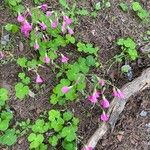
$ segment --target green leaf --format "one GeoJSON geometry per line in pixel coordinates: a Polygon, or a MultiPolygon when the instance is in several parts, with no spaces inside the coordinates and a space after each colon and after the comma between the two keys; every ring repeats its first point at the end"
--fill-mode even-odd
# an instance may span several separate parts
{"type": "Polygon", "coordinates": [[[24,86],[22,83],[18,83],[15,85],[16,97],[22,100],[23,98],[29,94],[29,87],[28,86],[24,86]]]}
{"type": "Polygon", "coordinates": [[[124,40],[125,39],[121,38],[117,41],[117,45],[121,45],[119,46],[124,45],[124,40]]]}
{"type": "Polygon", "coordinates": [[[50,121],[54,121],[56,119],[60,118],[60,112],[56,110],[52,109],[53,110],[50,110],[48,114],[49,114],[49,119],[50,121]]]}
{"type": "Polygon", "coordinates": [[[76,14],[78,15],[85,16],[89,15],[89,14],[88,10],[84,9],[77,9],[76,14]]]}
{"type": "Polygon", "coordinates": [[[60,132],[58,131],[62,130],[64,122],[65,121],[61,118],[57,118],[59,119],[53,121],[52,123],[51,121],[51,126],[56,132],[60,132]]]}
{"type": "Polygon", "coordinates": [[[7,31],[11,31],[12,29],[12,24],[7,24],[5,27],[5,28],[7,31]]]}
{"type": "Polygon", "coordinates": [[[0,136],[0,142],[1,144],[10,146],[14,144],[17,140],[17,135],[16,137],[15,130],[13,129],[9,129],[7,130],[6,130],[4,134],[0,136]]]}
{"type": "Polygon", "coordinates": [[[5,101],[9,100],[8,99],[8,90],[7,90],[4,88],[0,88],[0,106],[1,106],[5,105],[5,101]]]}
{"type": "Polygon", "coordinates": [[[59,2],[64,8],[69,9],[69,8],[68,4],[66,0],[59,0],[59,2]]]}
{"type": "Polygon", "coordinates": [[[79,119],[74,117],[73,116],[73,120],[72,118],[73,125],[77,126],[79,123],[79,119]]]}
{"type": "Polygon", "coordinates": [[[119,4],[120,8],[125,12],[129,11],[128,10],[128,5],[127,4],[122,2],[122,3],[119,4]]]}
{"type": "Polygon", "coordinates": [[[8,3],[13,6],[16,6],[17,4],[16,0],[9,0],[8,3]]]}
{"type": "Polygon", "coordinates": [[[58,143],[58,139],[57,136],[53,136],[48,139],[50,140],[48,140],[51,145],[55,147],[58,143]]]}
{"type": "Polygon", "coordinates": [[[50,98],[50,103],[54,105],[58,103],[59,99],[55,94],[52,94],[50,98]]]}
{"type": "Polygon", "coordinates": [[[20,58],[17,59],[17,64],[21,67],[23,68],[28,66],[25,64],[27,63],[27,59],[24,57],[20,58]]]}
{"type": "Polygon", "coordinates": [[[36,148],[40,146],[44,140],[44,136],[42,134],[38,134],[32,133],[28,136],[28,141],[31,142],[30,145],[30,149],[32,149],[36,148]]]}
{"type": "Polygon", "coordinates": [[[66,38],[70,43],[74,44],[75,42],[75,38],[69,34],[68,35],[67,33],[66,38]]]}
{"type": "Polygon", "coordinates": [[[5,27],[5,29],[8,31],[12,31],[10,32],[16,33],[19,29],[17,25],[8,23],[5,27]]]}
{"type": "Polygon", "coordinates": [[[142,8],[139,2],[133,2],[132,4],[132,8],[134,11],[138,11],[142,10],[142,8]]]}
{"type": "Polygon", "coordinates": [[[95,60],[93,56],[91,55],[90,55],[86,57],[86,64],[89,66],[95,66],[96,61],[95,60]]]}
{"type": "Polygon", "coordinates": [[[68,142],[64,141],[63,144],[63,146],[64,150],[76,150],[77,149],[74,142],[68,142]]]}
{"type": "Polygon", "coordinates": [[[36,139],[36,134],[35,133],[31,133],[28,137],[28,141],[30,142],[34,141],[35,137],[36,139]]]}
{"type": "Polygon", "coordinates": [[[19,73],[18,76],[20,79],[24,79],[25,75],[25,73],[19,73]]]}
{"type": "Polygon", "coordinates": [[[37,119],[35,123],[32,127],[32,131],[35,133],[43,133],[47,132],[49,128],[49,124],[48,123],[44,123],[46,122],[42,119],[38,119],[38,121],[37,119]]]}
{"type": "Polygon", "coordinates": [[[64,139],[65,138],[66,141],[71,142],[75,140],[76,138],[76,132],[75,134],[76,130],[73,128],[75,127],[70,126],[68,127],[64,127],[62,130],[61,135],[64,139]]]}
{"type": "Polygon", "coordinates": [[[145,19],[150,16],[149,15],[148,11],[144,10],[140,10],[142,11],[138,12],[138,17],[139,15],[140,19],[145,19]]]}
{"type": "Polygon", "coordinates": [[[96,3],[95,8],[96,10],[100,10],[101,8],[101,2],[97,2],[99,3],[96,3]]]}
{"type": "Polygon", "coordinates": [[[127,72],[132,68],[128,65],[123,65],[121,68],[121,72],[125,73],[129,73],[127,72]]]}
{"type": "Polygon", "coordinates": [[[63,119],[66,121],[68,121],[72,119],[73,115],[69,110],[67,113],[66,111],[63,115],[63,119]]]}

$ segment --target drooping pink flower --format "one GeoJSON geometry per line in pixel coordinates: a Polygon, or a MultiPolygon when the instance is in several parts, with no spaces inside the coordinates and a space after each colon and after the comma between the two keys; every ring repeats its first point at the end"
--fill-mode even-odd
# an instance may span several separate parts
{"type": "Polygon", "coordinates": [[[102,121],[107,122],[109,119],[109,115],[107,114],[103,111],[103,112],[100,116],[100,118],[102,121]]]}
{"type": "Polygon", "coordinates": [[[47,17],[50,17],[51,16],[53,12],[51,11],[47,11],[46,14],[47,17]]]}
{"type": "Polygon", "coordinates": [[[21,15],[18,15],[17,20],[18,22],[23,23],[25,21],[25,17],[21,15]]]}
{"type": "Polygon", "coordinates": [[[46,30],[47,28],[48,27],[44,24],[46,23],[40,22],[39,24],[42,30],[46,30]]]}
{"type": "Polygon", "coordinates": [[[93,103],[96,103],[98,100],[99,96],[99,92],[95,91],[94,92],[90,97],[89,95],[88,99],[93,103]]]}
{"type": "Polygon", "coordinates": [[[100,85],[103,86],[105,85],[105,81],[102,79],[100,79],[99,82],[100,85]]]}
{"type": "Polygon", "coordinates": [[[87,147],[85,148],[81,149],[83,150],[93,150],[93,148],[91,147],[87,147]]]}
{"type": "Polygon", "coordinates": [[[26,20],[25,20],[22,25],[21,27],[21,31],[24,35],[24,36],[28,38],[31,30],[32,30],[32,25],[30,25],[30,23],[26,20]]]}
{"type": "Polygon", "coordinates": [[[119,98],[123,99],[125,97],[123,92],[119,89],[117,89],[118,95],[119,98]]]}
{"type": "Polygon", "coordinates": [[[68,28],[68,32],[70,35],[74,34],[74,32],[69,26],[68,28]]]}
{"type": "Polygon", "coordinates": [[[117,97],[123,99],[124,97],[124,93],[120,91],[122,90],[118,89],[115,89],[117,88],[113,87],[113,94],[111,94],[115,97],[117,97]]]}
{"type": "Polygon", "coordinates": [[[115,97],[118,97],[118,93],[115,87],[113,87],[113,91],[112,95],[115,97]]]}
{"type": "Polygon", "coordinates": [[[58,19],[57,19],[52,22],[51,23],[51,28],[55,29],[56,27],[57,29],[58,23],[58,19]]]}
{"type": "Polygon", "coordinates": [[[47,53],[44,58],[44,62],[47,64],[51,63],[50,62],[50,59],[47,55],[47,53]]]}
{"type": "Polygon", "coordinates": [[[109,108],[110,104],[108,100],[106,99],[104,95],[103,94],[103,98],[101,102],[100,103],[103,108],[109,108]]]}
{"type": "Polygon", "coordinates": [[[61,62],[64,63],[68,63],[69,58],[65,56],[62,54],[61,55],[61,62]]]}
{"type": "Polygon", "coordinates": [[[43,4],[39,7],[44,11],[47,11],[48,7],[48,5],[47,4],[43,4]]]}
{"type": "Polygon", "coordinates": [[[63,92],[61,93],[65,93],[64,94],[69,92],[69,91],[72,87],[73,86],[67,87],[69,86],[65,86],[63,87],[62,87],[61,91],[63,92]]]}
{"type": "Polygon", "coordinates": [[[34,49],[37,50],[39,49],[39,45],[36,39],[34,46],[34,49]]]}
{"type": "Polygon", "coordinates": [[[41,78],[39,74],[37,74],[36,81],[36,83],[43,83],[43,79],[41,78]]]}
{"type": "Polygon", "coordinates": [[[72,19],[67,16],[63,16],[63,19],[66,24],[69,25],[72,23],[72,19]]]}
{"type": "Polygon", "coordinates": [[[0,59],[3,59],[4,57],[4,55],[2,51],[0,51],[0,59]]]}

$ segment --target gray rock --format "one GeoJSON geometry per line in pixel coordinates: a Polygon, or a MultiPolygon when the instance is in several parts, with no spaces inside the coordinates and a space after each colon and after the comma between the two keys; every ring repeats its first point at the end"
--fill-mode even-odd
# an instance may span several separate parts
{"type": "Polygon", "coordinates": [[[148,113],[147,111],[142,110],[140,114],[141,117],[146,117],[148,113]]]}
{"type": "Polygon", "coordinates": [[[150,128],[150,121],[149,123],[145,125],[146,127],[150,128]]]}
{"type": "Polygon", "coordinates": [[[1,39],[1,44],[4,45],[5,45],[10,41],[9,34],[2,36],[1,39]]]}

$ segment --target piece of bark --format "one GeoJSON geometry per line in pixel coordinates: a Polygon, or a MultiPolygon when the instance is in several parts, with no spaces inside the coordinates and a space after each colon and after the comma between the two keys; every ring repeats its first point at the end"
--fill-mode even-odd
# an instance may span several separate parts
{"type": "Polygon", "coordinates": [[[141,76],[133,80],[133,81],[126,84],[121,88],[121,91],[125,94],[125,98],[121,100],[117,98],[114,98],[111,103],[108,112],[109,116],[110,114],[110,118],[108,122],[109,123],[103,122],[101,123],[98,128],[95,132],[91,137],[85,146],[86,147],[90,147],[95,148],[97,143],[102,137],[109,129],[113,130],[118,119],[125,106],[125,105],[130,97],[135,94],[144,90],[145,89],[150,87],[150,68],[149,68],[144,71],[143,72],[141,76]]]}

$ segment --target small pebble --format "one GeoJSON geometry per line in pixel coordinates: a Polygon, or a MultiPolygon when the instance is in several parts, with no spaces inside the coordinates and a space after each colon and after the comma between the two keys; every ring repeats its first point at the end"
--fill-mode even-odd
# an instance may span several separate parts
{"type": "Polygon", "coordinates": [[[150,128],[150,121],[149,123],[145,125],[146,127],[150,128]]]}
{"type": "Polygon", "coordinates": [[[148,112],[143,110],[142,112],[141,110],[140,116],[142,117],[146,117],[148,113],[148,112]]]}

